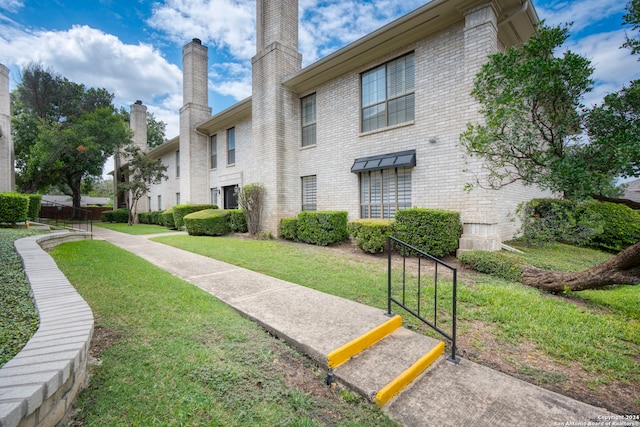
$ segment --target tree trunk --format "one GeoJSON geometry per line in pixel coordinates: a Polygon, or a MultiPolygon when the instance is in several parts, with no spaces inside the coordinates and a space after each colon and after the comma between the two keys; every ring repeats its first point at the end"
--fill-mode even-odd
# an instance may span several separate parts
{"type": "Polygon", "coordinates": [[[533,267],[524,267],[521,277],[524,284],[555,293],[566,291],[578,291],[590,289],[597,289],[612,285],[620,285],[624,284],[635,285],[640,284],[640,241],[603,263],[581,272],[573,273],[567,273],[544,270],[533,267]]]}

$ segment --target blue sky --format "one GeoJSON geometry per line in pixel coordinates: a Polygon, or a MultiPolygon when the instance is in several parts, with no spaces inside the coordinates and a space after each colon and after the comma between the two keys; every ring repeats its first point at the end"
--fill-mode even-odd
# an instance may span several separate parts
{"type": "MultiPolygon", "coordinates": [[[[215,113],[250,95],[250,60],[255,52],[255,0],[0,0],[0,62],[9,67],[12,89],[18,82],[22,67],[32,62],[39,62],[71,80],[92,87],[103,87],[114,93],[116,105],[127,107],[138,99],[142,100],[157,117],[167,123],[167,138],[178,134],[178,111],[182,103],[181,51],[184,44],[197,36],[209,47],[209,102],[215,113]]],[[[616,91],[631,80],[640,78],[640,62],[619,46],[624,42],[625,29],[621,26],[626,0],[532,0],[539,16],[551,24],[573,21],[572,36],[567,47],[589,58],[595,67],[596,86],[584,103],[591,104],[599,102],[606,93],[616,91]]],[[[421,0],[299,0],[300,20],[299,48],[303,55],[303,65],[307,65],[425,3],[421,0]]]]}

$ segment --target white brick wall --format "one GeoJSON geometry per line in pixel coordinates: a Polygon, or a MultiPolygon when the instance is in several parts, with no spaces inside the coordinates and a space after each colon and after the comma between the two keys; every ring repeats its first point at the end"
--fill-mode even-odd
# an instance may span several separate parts
{"type": "Polygon", "coordinates": [[[14,159],[14,148],[11,133],[9,81],[9,69],[0,63],[0,192],[7,192],[15,190],[14,159]]]}

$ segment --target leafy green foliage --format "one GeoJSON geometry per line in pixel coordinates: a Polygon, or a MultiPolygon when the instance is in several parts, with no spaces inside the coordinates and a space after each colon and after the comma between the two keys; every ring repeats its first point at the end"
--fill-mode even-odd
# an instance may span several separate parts
{"type": "MultiPolygon", "coordinates": [[[[632,24],[632,30],[636,31],[640,30],[640,0],[630,0],[627,4],[626,9],[628,13],[624,17],[624,24],[632,24]]],[[[634,37],[630,37],[626,33],[626,41],[622,46],[631,49],[631,54],[636,54],[640,53],[640,40],[637,35],[634,37]]]]}
{"type": "Polygon", "coordinates": [[[257,235],[261,227],[261,221],[265,189],[264,185],[257,183],[253,183],[244,186],[237,192],[238,204],[244,213],[246,223],[248,232],[252,235],[257,235]]]}
{"type": "Polygon", "coordinates": [[[419,208],[402,209],[396,213],[393,228],[393,236],[402,241],[432,256],[439,257],[450,254],[458,248],[462,229],[459,213],[451,211],[419,208]]]}
{"type": "Polygon", "coordinates": [[[581,205],[581,212],[588,214],[598,219],[601,225],[600,233],[595,234],[588,246],[605,250],[611,252],[619,252],[632,245],[640,241],[640,213],[626,206],[614,203],[594,201],[589,201],[581,205]]]}
{"type": "Polygon", "coordinates": [[[184,224],[189,235],[200,236],[204,235],[209,236],[220,236],[228,233],[232,230],[229,224],[229,218],[230,214],[228,210],[210,209],[205,209],[189,214],[184,217],[184,224]]]}
{"type": "Polygon", "coordinates": [[[324,246],[344,241],[348,238],[347,221],[348,212],[343,211],[302,211],[297,218],[297,227],[296,234],[299,241],[324,246]]]}
{"type": "Polygon", "coordinates": [[[247,223],[244,210],[239,209],[228,209],[229,214],[229,218],[228,220],[230,229],[232,232],[245,233],[248,231],[247,223]]]}
{"type": "Polygon", "coordinates": [[[519,282],[522,270],[514,260],[506,256],[501,252],[473,251],[467,251],[462,253],[458,256],[458,260],[467,267],[475,270],[484,273],[510,281],[519,282]]]}
{"type": "Polygon", "coordinates": [[[138,219],[141,224],[149,224],[162,225],[161,220],[163,211],[153,211],[151,212],[143,212],[138,214],[138,219]]]}
{"type": "Polygon", "coordinates": [[[356,246],[366,252],[373,253],[377,253],[384,252],[387,244],[388,236],[392,235],[392,220],[376,219],[359,219],[348,222],[348,230],[353,239],[356,246]]]}
{"type": "Polygon", "coordinates": [[[184,225],[183,217],[191,213],[207,209],[218,209],[218,206],[214,204],[180,204],[172,207],[173,212],[174,222],[176,228],[181,230],[184,225]]]}
{"type": "Polygon", "coordinates": [[[281,218],[279,225],[279,236],[285,239],[292,240],[297,240],[297,218],[281,218]]]}
{"type": "Polygon", "coordinates": [[[0,361],[0,368],[18,353],[35,332],[38,326],[39,320],[33,301],[30,296],[30,287],[25,277],[21,259],[14,249],[13,242],[17,239],[35,234],[29,231],[14,229],[0,229],[0,262],[2,266],[0,270],[0,315],[0,361]]]}
{"type": "Polygon", "coordinates": [[[0,223],[8,223],[13,224],[25,221],[28,219],[29,209],[29,197],[18,193],[10,192],[6,193],[0,193],[0,223]]]}
{"type": "Polygon", "coordinates": [[[172,229],[176,229],[173,212],[173,207],[171,207],[163,212],[162,215],[162,222],[167,228],[172,229]]]}
{"type": "Polygon", "coordinates": [[[489,170],[487,177],[476,177],[475,185],[492,188],[497,188],[518,181],[563,194],[567,198],[583,199],[593,194],[616,195],[615,182],[617,176],[628,173],[638,160],[637,120],[620,113],[629,109],[607,108],[595,109],[590,115],[580,103],[583,96],[592,89],[593,81],[591,77],[593,70],[589,60],[568,50],[559,55],[556,51],[569,37],[568,27],[550,27],[542,24],[537,27],[536,34],[520,47],[492,55],[476,78],[472,95],[482,106],[481,111],[485,119],[484,124],[470,124],[460,138],[461,143],[468,154],[482,159],[489,170]],[[585,141],[579,131],[587,126],[591,141],[585,141]],[[618,130],[609,137],[610,124],[615,120],[618,130]],[[634,136],[628,140],[621,135],[634,136]]]}
{"type": "Polygon", "coordinates": [[[27,195],[29,199],[28,218],[32,220],[37,220],[39,217],[41,205],[42,195],[33,193],[27,195]]]}
{"type": "Polygon", "coordinates": [[[107,210],[102,212],[101,217],[101,222],[124,223],[128,223],[129,215],[129,211],[125,208],[120,208],[113,210],[107,210]]]}

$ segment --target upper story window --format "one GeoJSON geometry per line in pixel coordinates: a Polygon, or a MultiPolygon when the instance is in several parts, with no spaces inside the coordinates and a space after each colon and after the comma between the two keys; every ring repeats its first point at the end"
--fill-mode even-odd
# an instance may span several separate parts
{"type": "Polygon", "coordinates": [[[212,169],[216,169],[217,167],[217,135],[212,135],[210,138],[210,168],[212,169]]]}
{"type": "Polygon", "coordinates": [[[231,128],[227,130],[227,165],[230,165],[235,164],[235,128],[231,128]]]}
{"type": "Polygon", "coordinates": [[[302,147],[304,147],[316,144],[316,94],[314,93],[301,99],[301,114],[302,118],[301,122],[302,130],[302,147]]]}
{"type": "Polygon", "coordinates": [[[402,123],[413,121],[415,114],[415,106],[414,85],[415,77],[414,52],[408,54],[361,74],[361,131],[366,132],[402,123]]]}
{"type": "Polygon", "coordinates": [[[175,155],[176,167],[176,177],[180,177],[180,150],[177,150],[175,155]]]}

